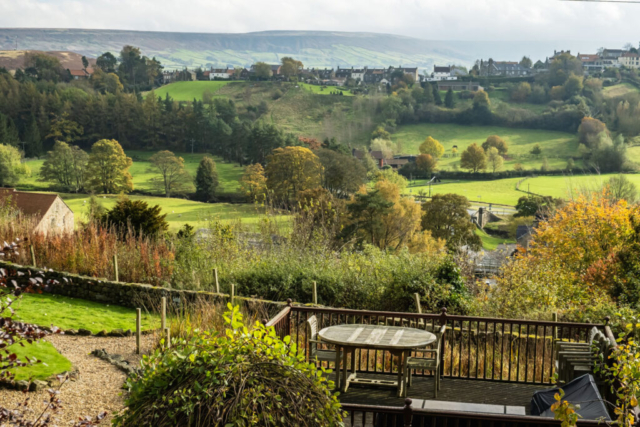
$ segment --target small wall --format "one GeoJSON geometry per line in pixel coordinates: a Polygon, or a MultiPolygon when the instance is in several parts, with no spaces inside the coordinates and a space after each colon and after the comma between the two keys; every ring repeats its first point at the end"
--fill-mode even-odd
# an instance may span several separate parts
{"type": "MultiPolygon", "coordinates": [[[[214,302],[225,302],[229,300],[230,295],[204,291],[198,291],[178,290],[152,286],[147,284],[116,282],[102,279],[20,265],[0,260],[0,268],[17,271],[24,274],[12,279],[17,281],[19,285],[27,285],[31,276],[40,276],[45,280],[44,293],[60,295],[103,303],[133,308],[143,307],[151,311],[158,309],[162,297],[167,297],[169,304],[180,305],[202,299],[214,302]]],[[[244,305],[261,304],[268,306],[269,311],[281,309],[287,303],[269,301],[236,296],[234,300],[238,305],[241,301],[244,305]]]]}

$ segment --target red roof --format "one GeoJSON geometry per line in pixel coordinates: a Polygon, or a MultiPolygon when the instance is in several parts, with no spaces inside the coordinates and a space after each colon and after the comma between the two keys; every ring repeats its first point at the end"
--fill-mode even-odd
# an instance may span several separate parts
{"type": "Polygon", "coordinates": [[[596,54],[580,54],[579,56],[578,54],[578,59],[583,62],[593,62],[598,60],[599,58],[600,57],[596,54]]]}
{"type": "Polygon", "coordinates": [[[11,203],[25,215],[33,215],[40,219],[49,210],[57,198],[57,194],[45,193],[33,193],[17,191],[14,189],[4,188],[0,188],[0,200],[10,197],[11,199],[11,203]]]}

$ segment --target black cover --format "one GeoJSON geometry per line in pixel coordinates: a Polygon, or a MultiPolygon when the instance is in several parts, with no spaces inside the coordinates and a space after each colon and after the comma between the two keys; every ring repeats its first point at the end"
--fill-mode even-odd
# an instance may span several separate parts
{"type": "MultiPolygon", "coordinates": [[[[594,379],[589,373],[575,379],[562,387],[565,393],[563,399],[574,405],[581,405],[576,411],[584,420],[592,420],[603,419],[607,421],[611,421],[594,379]]],[[[531,401],[531,415],[539,415],[545,417],[553,418],[554,414],[549,407],[555,402],[554,395],[559,391],[559,387],[535,392],[531,401]]]]}

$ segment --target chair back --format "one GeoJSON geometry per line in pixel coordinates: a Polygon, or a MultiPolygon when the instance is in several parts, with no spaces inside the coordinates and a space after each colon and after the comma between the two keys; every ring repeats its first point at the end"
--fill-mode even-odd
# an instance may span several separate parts
{"type": "Polygon", "coordinates": [[[435,334],[437,339],[436,340],[435,345],[436,347],[437,357],[439,357],[441,350],[442,346],[442,342],[446,331],[446,325],[442,325],[437,333],[435,334]]]}
{"type": "Polygon", "coordinates": [[[317,343],[315,342],[317,339],[318,328],[317,323],[317,319],[315,315],[312,315],[307,321],[307,338],[309,341],[310,356],[313,358],[317,356],[317,343]]]}

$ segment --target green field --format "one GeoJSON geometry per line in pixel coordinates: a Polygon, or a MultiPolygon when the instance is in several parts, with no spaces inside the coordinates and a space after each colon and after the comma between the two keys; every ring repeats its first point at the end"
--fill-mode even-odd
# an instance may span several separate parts
{"type": "MultiPolygon", "coordinates": [[[[515,185],[522,178],[509,178],[500,180],[486,181],[465,181],[445,182],[431,186],[431,190],[432,194],[444,194],[451,193],[465,196],[468,200],[480,202],[504,204],[514,206],[517,202],[518,198],[525,194],[515,190],[515,185]]],[[[425,185],[424,181],[418,181],[417,185],[408,187],[404,192],[412,195],[429,194],[429,186],[425,185]]]]}
{"type": "Polygon", "coordinates": [[[324,95],[331,95],[331,92],[339,92],[346,96],[354,96],[350,91],[346,90],[342,90],[335,87],[331,86],[324,87],[319,85],[314,85],[302,83],[297,84],[302,88],[311,92],[315,94],[324,95]]]}
{"type": "Polygon", "coordinates": [[[629,83],[623,83],[603,88],[602,93],[605,98],[613,98],[620,97],[626,95],[630,93],[636,93],[640,91],[638,88],[629,83]]]}
{"type": "MultiPolygon", "coordinates": [[[[162,190],[153,185],[152,179],[160,176],[151,169],[151,165],[148,160],[156,152],[130,150],[125,153],[133,159],[133,163],[129,171],[132,175],[134,187],[134,191],[141,191],[146,193],[162,195],[162,190]]],[[[229,163],[218,157],[214,157],[216,164],[219,177],[220,186],[218,191],[221,193],[234,193],[238,191],[240,178],[245,169],[235,164],[229,163]]],[[[44,160],[40,160],[30,160],[26,162],[31,170],[31,176],[27,178],[22,179],[18,188],[30,191],[49,191],[51,183],[39,181],[39,172],[44,160]]],[[[194,154],[188,153],[175,153],[176,155],[184,158],[185,162],[185,169],[195,178],[197,168],[199,163],[205,154],[199,153],[194,154]]]]}
{"type": "Polygon", "coordinates": [[[465,126],[453,124],[418,124],[399,126],[397,130],[392,136],[393,141],[398,145],[398,151],[407,154],[419,154],[418,146],[430,135],[439,141],[445,148],[445,157],[441,158],[439,162],[440,169],[451,170],[454,164],[459,164],[461,152],[474,142],[480,145],[491,135],[497,135],[504,139],[509,145],[508,156],[504,163],[504,169],[512,169],[516,163],[520,163],[527,169],[539,169],[543,161],[543,157],[547,157],[550,168],[557,169],[565,168],[568,157],[577,154],[578,140],[576,136],[568,133],[542,130],[519,129],[491,126],[465,126]],[[537,158],[528,154],[535,145],[539,144],[542,150],[542,155],[537,158]],[[458,154],[455,158],[451,156],[451,150],[454,146],[458,146],[458,154]]]}
{"type": "MultiPolygon", "coordinates": [[[[187,81],[183,82],[175,82],[161,87],[154,91],[155,95],[164,99],[167,93],[176,101],[193,101],[194,99],[201,100],[204,92],[208,90],[213,94],[217,95],[218,90],[229,83],[231,81],[187,81]]],[[[144,95],[148,96],[152,92],[148,92],[144,95]]]]}
{"type": "Polygon", "coordinates": [[[475,231],[476,235],[480,236],[482,243],[483,248],[488,251],[495,250],[499,244],[512,244],[517,242],[511,239],[506,239],[498,237],[492,236],[483,231],[476,229],[475,231]]]}

